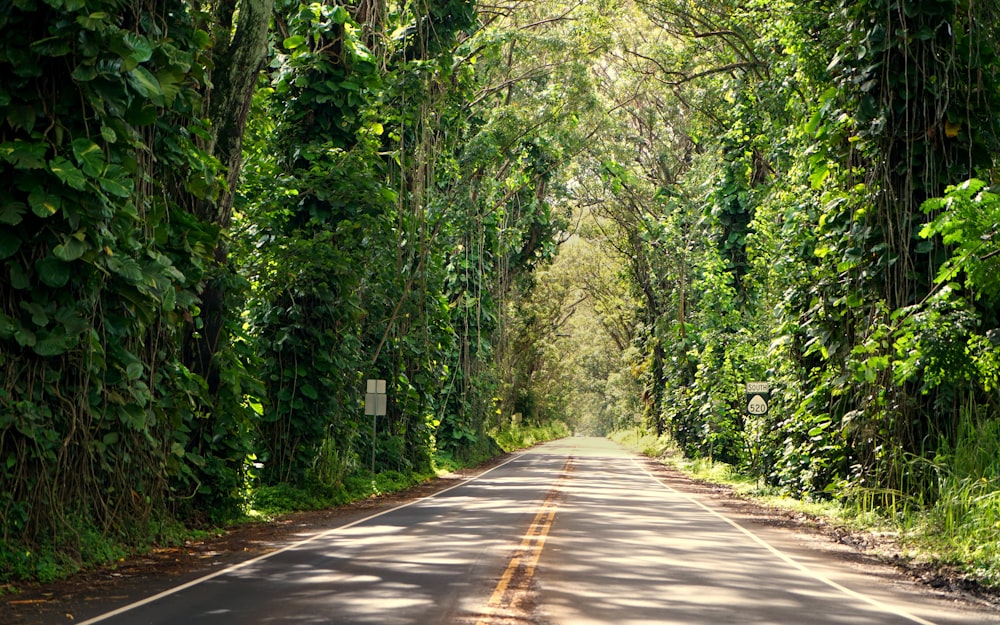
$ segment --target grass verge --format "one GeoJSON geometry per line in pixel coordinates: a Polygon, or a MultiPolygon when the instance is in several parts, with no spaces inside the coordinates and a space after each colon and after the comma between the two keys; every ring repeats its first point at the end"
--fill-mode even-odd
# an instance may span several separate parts
{"type": "Polygon", "coordinates": [[[520,425],[512,425],[492,433],[492,437],[502,449],[506,452],[527,448],[539,443],[563,438],[572,434],[569,428],[564,422],[555,421],[544,424],[532,426],[520,425]]]}

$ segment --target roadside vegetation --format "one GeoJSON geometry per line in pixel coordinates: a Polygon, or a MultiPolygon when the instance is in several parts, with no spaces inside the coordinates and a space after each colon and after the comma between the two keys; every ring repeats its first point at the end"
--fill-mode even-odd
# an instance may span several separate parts
{"type": "Polygon", "coordinates": [[[552,436],[636,429],[672,440],[684,458],[724,463],[762,488],[804,500],[828,500],[893,522],[989,579],[996,577],[1000,408],[1000,176],[1000,8],[996,2],[855,0],[613,0],[422,1],[164,0],[0,0],[0,581],[55,578],[81,566],[245,518],[249,511],[323,506],[388,490],[552,436]],[[386,380],[386,414],[371,420],[362,406],[368,379],[386,380]],[[772,387],[768,413],[747,415],[743,388],[753,380],[772,387]]]}
{"type": "Polygon", "coordinates": [[[228,529],[246,523],[266,523],[290,512],[328,509],[371,498],[399,492],[446,474],[478,466],[502,454],[530,447],[539,443],[564,437],[568,432],[567,426],[559,421],[537,426],[514,426],[496,432],[482,454],[465,456],[460,461],[448,452],[435,452],[431,470],[426,472],[383,470],[373,474],[363,467],[336,483],[313,480],[300,485],[284,484],[264,485],[250,481],[246,496],[246,506],[242,514],[223,525],[213,523],[172,521],[147,528],[148,542],[129,545],[96,531],[81,531],[73,551],[55,549],[43,543],[35,550],[22,552],[0,551],[0,561],[9,573],[5,583],[0,584],[0,595],[18,591],[18,583],[27,581],[44,583],[62,579],[83,569],[106,566],[151,549],[181,545],[189,541],[224,532],[228,529]]]}

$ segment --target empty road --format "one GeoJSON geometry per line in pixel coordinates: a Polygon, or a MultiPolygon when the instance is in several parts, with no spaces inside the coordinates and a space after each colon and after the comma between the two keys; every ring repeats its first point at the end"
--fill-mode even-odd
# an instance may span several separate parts
{"type": "Polygon", "coordinates": [[[538,446],[477,477],[438,494],[301,540],[268,554],[104,614],[77,616],[77,625],[314,624],[372,625],[655,624],[887,625],[1000,623],[998,614],[939,599],[883,573],[864,571],[809,545],[809,540],[790,532],[731,520],[696,498],[674,489],[650,472],[649,464],[604,439],[577,437],[538,446]]]}

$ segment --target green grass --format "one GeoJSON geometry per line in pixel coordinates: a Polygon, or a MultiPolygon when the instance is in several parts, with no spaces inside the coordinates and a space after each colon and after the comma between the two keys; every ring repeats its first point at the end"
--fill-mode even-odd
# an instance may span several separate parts
{"type": "Polygon", "coordinates": [[[884,517],[869,512],[863,513],[854,507],[837,500],[824,499],[818,500],[805,500],[792,497],[777,487],[767,485],[762,479],[744,474],[731,465],[706,458],[689,459],[684,457],[668,435],[660,437],[632,429],[614,433],[608,437],[629,449],[655,459],[664,464],[672,467],[694,479],[731,488],[734,495],[745,498],[776,508],[801,513],[854,529],[866,529],[884,532],[888,529],[884,517]]]}
{"type": "Polygon", "coordinates": [[[287,512],[331,508],[369,497],[401,491],[434,477],[481,464],[502,453],[532,446],[537,443],[564,437],[570,434],[569,428],[559,421],[540,426],[512,426],[495,432],[457,454],[441,450],[436,451],[432,459],[433,471],[428,473],[393,471],[382,471],[373,476],[370,472],[362,470],[347,475],[337,484],[322,483],[318,480],[305,485],[296,486],[285,484],[258,487],[252,492],[249,520],[267,519],[287,512]]]}
{"type": "Polygon", "coordinates": [[[933,459],[912,461],[921,463],[925,472],[935,477],[933,503],[925,507],[911,506],[901,520],[906,526],[908,539],[926,553],[943,562],[961,567],[970,576],[991,587],[1000,588],[1000,421],[968,411],[961,418],[958,435],[953,445],[942,448],[933,459]]]}
{"type": "Polygon", "coordinates": [[[177,545],[193,535],[179,523],[172,521],[153,521],[130,528],[130,536],[110,531],[103,531],[82,520],[70,518],[67,525],[57,534],[38,541],[31,545],[0,542],[0,594],[16,591],[16,583],[28,581],[46,583],[62,579],[79,571],[115,562],[132,554],[148,550],[155,545],[177,545]],[[128,544],[138,544],[130,549],[128,544]]]}
{"type": "MultiPolygon", "coordinates": [[[[449,474],[464,468],[467,464],[458,459],[450,452],[442,450],[437,450],[433,456],[432,461],[436,475],[440,476],[449,474]]],[[[483,462],[489,458],[483,458],[483,462]]],[[[479,465],[479,462],[474,463],[479,465]]]]}
{"type": "MultiPolygon", "coordinates": [[[[99,530],[77,521],[60,535],[29,547],[0,541],[0,594],[17,592],[17,584],[26,581],[45,583],[65,578],[79,571],[111,564],[129,556],[146,552],[155,546],[170,546],[182,544],[186,541],[221,534],[224,530],[220,527],[192,529],[174,520],[163,520],[132,528],[129,536],[99,530]]],[[[324,509],[371,497],[403,490],[434,477],[435,473],[385,471],[373,476],[367,472],[348,476],[337,486],[314,484],[302,487],[283,485],[256,488],[252,491],[250,509],[237,523],[268,521],[278,515],[294,511],[324,509]]]]}
{"type": "Polygon", "coordinates": [[[270,486],[261,486],[254,491],[248,518],[257,520],[271,518],[278,515],[296,511],[328,509],[375,496],[402,491],[435,477],[435,473],[406,472],[389,470],[380,472],[373,476],[370,472],[360,472],[346,476],[340,485],[331,485],[316,483],[300,486],[281,484],[270,486]]]}
{"type": "Polygon", "coordinates": [[[546,424],[530,426],[513,424],[492,433],[493,440],[506,452],[527,448],[539,443],[564,438],[571,434],[569,427],[563,422],[554,421],[546,424]]]}

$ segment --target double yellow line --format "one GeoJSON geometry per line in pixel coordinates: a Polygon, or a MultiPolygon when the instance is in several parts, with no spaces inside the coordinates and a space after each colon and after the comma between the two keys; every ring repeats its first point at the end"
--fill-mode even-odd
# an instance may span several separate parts
{"type": "Polygon", "coordinates": [[[489,625],[491,615],[498,609],[511,606],[518,592],[527,592],[533,579],[537,565],[542,553],[546,539],[555,516],[562,485],[569,477],[574,458],[569,457],[562,469],[561,474],[542,503],[539,510],[532,521],[519,546],[499,580],[487,604],[486,614],[478,620],[476,625],[489,625]],[[514,580],[518,572],[522,574],[514,580]]]}

